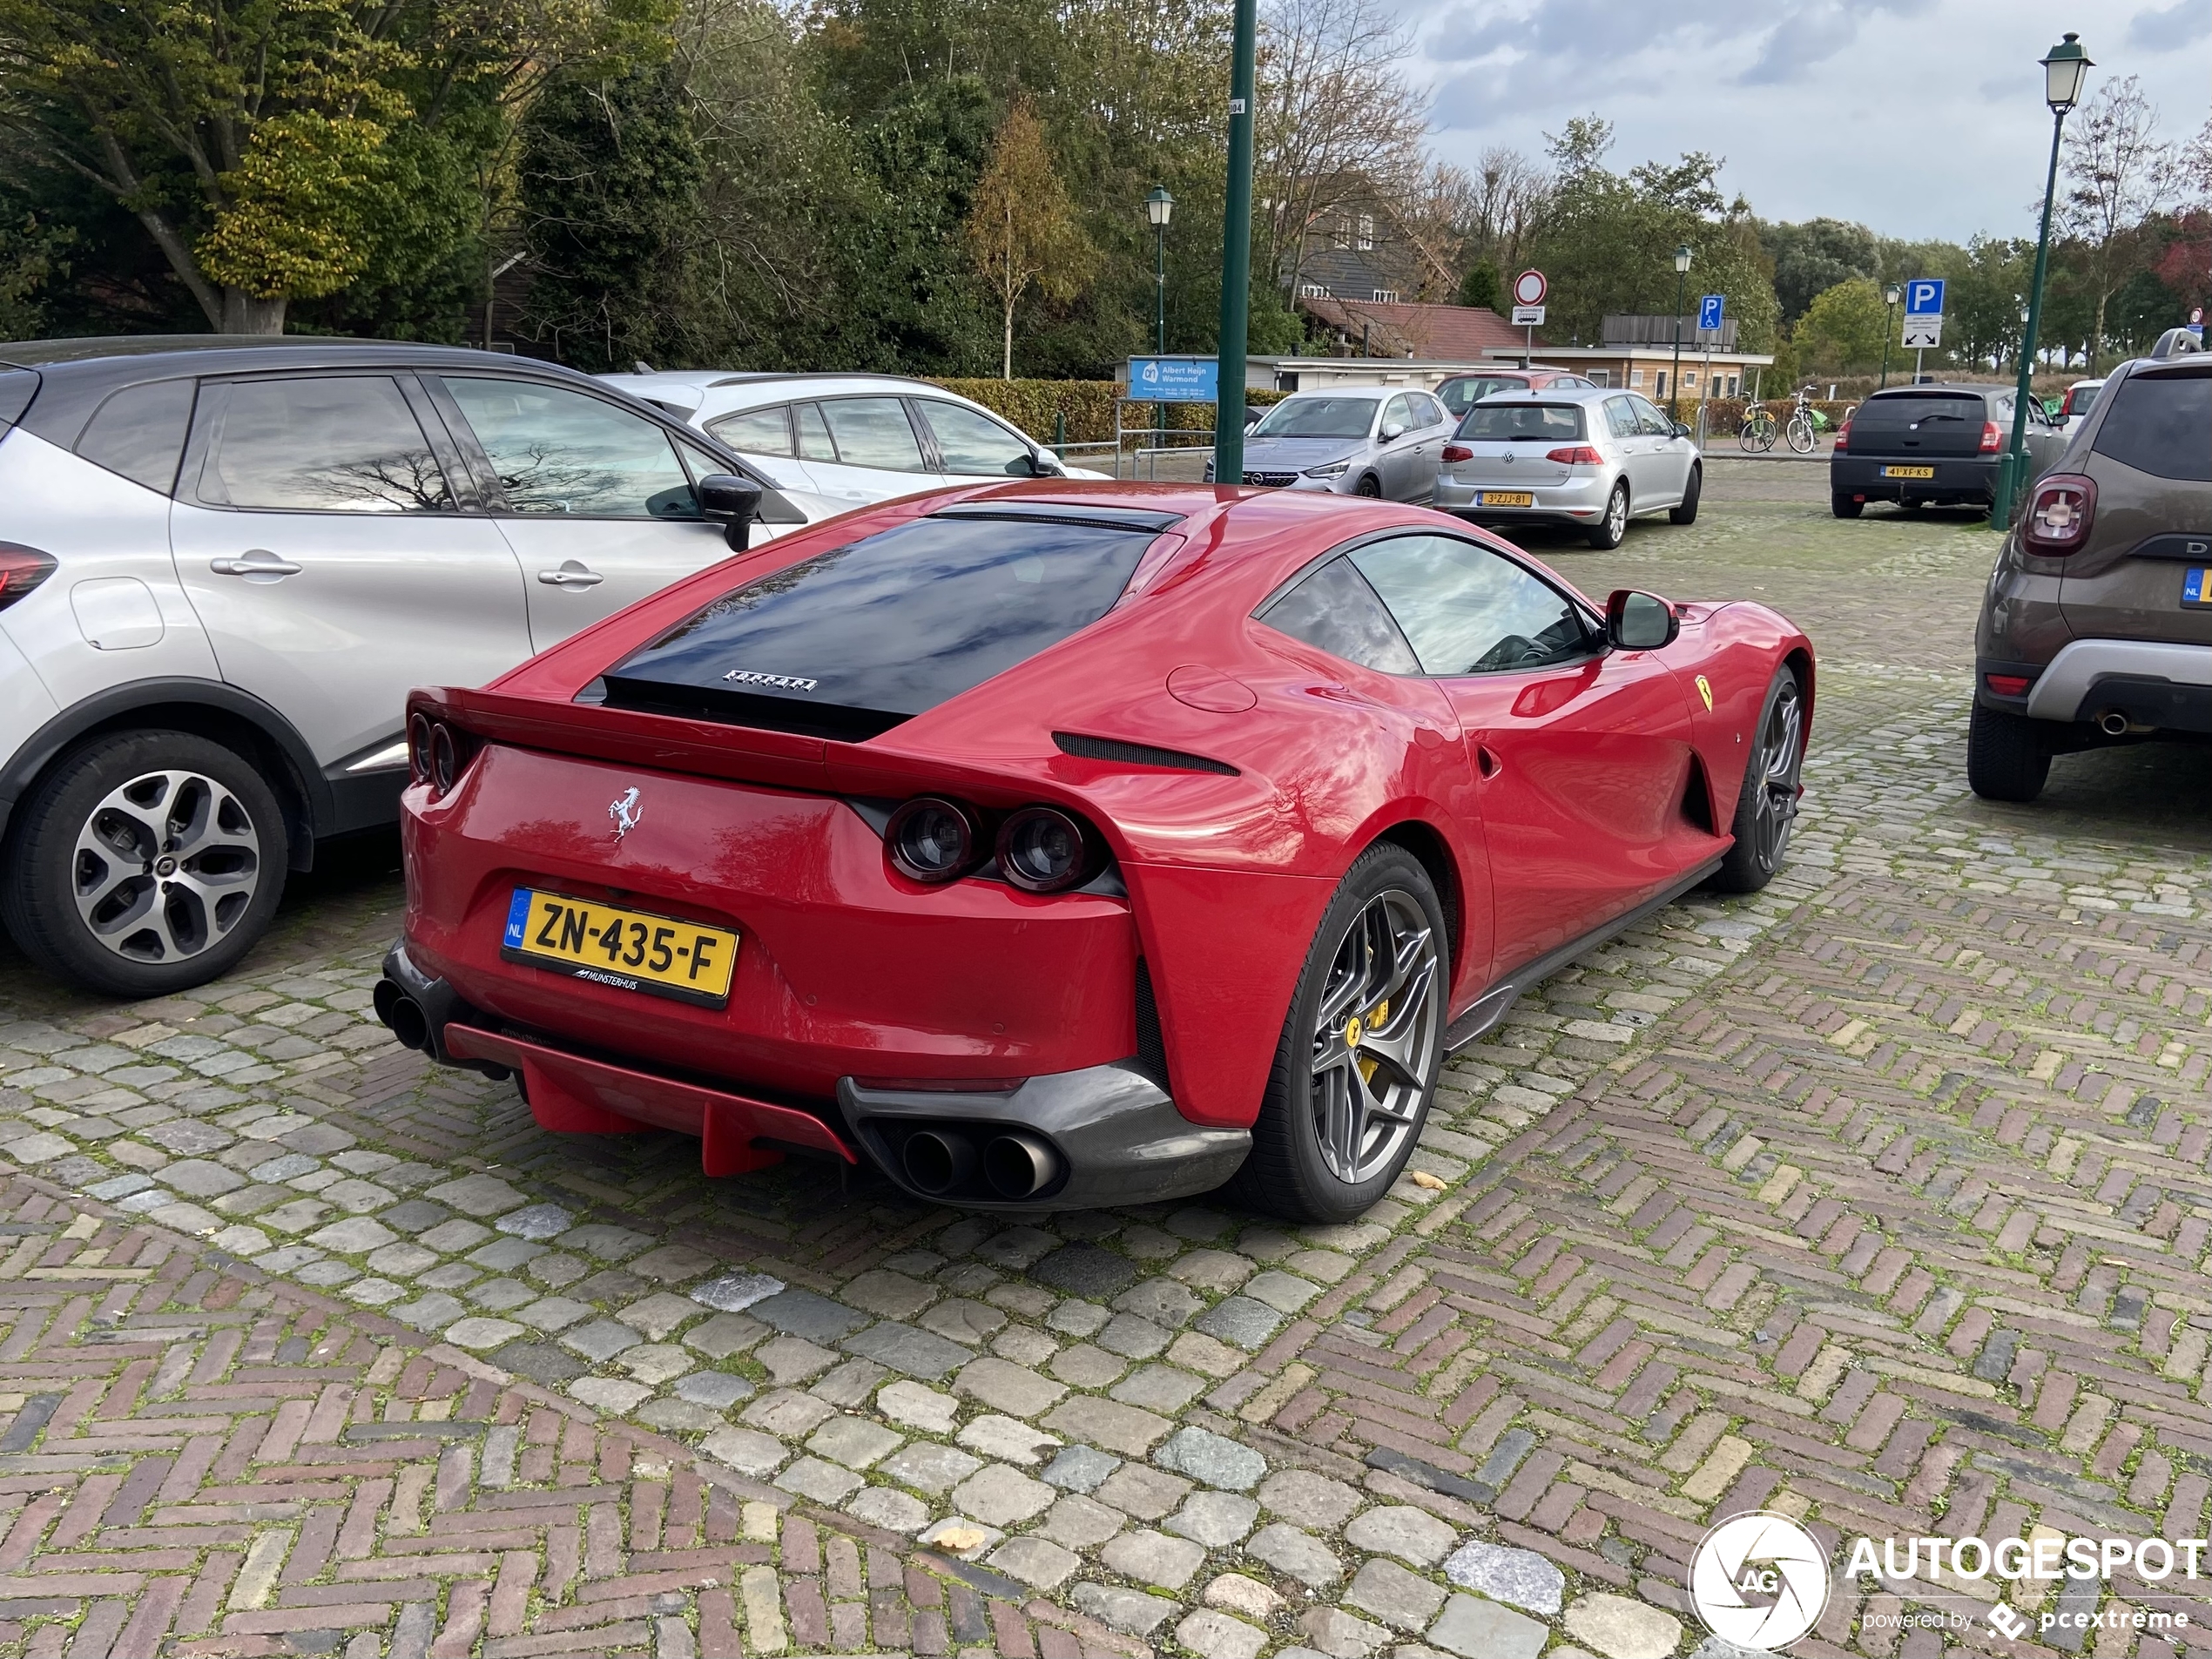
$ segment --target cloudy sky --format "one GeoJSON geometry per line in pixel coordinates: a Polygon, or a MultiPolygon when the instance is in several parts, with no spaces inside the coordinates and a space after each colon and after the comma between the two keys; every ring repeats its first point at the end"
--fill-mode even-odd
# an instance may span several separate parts
{"type": "Polygon", "coordinates": [[[1434,147],[1443,158],[1470,165],[1486,147],[1501,143],[1541,156],[1543,137],[1573,115],[1595,111],[1615,124],[1615,167],[1695,149],[1725,156],[1723,186],[1746,194],[1763,218],[1797,219],[1823,215],[1861,221],[1887,235],[1963,240],[1974,232],[2032,233],[2026,205],[2039,199],[2050,133],[2038,59],[2067,30],[2077,30],[2096,65],[2088,87],[2134,72],[2161,112],[2161,131],[2178,139],[2196,130],[2212,106],[2212,0],[1395,0],[1417,37],[1415,72],[1434,87],[1434,147]]]}

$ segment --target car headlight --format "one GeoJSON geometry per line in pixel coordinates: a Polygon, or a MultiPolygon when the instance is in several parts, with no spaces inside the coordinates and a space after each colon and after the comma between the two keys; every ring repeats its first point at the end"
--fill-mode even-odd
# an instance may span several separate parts
{"type": "Polygon", "coordinates": [[[1306,469],[1302,475],[1318,480],[1336,479],[1344,475],[1351,465],[1349,459],[1306,469]]]}

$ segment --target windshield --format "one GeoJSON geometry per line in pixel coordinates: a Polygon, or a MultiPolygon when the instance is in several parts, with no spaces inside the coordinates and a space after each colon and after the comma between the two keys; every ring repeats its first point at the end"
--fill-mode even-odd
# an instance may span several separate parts
{"type": "Polygon", "coordinates": [[[1527,381],[1518,378],[1495,377],[1478,377],[1446,382],[1440,389],[1440,397],[1453,415],[1464,414],[1468,406],[1497,392],[1528,390],[1527,381]]]}
{"type": "Polygon", "coordinates": [[[1371,430],[1379,400],[1370,397],[1314,396],[1291,398],[1276,405],[1254,428],[1251,435],[1258,437],[1364,439],[1371,430]]]}
{"type": "Polygon", "coordinates": [[[1479,403],[1469,409],[1456,435],[1460,438],[1494,441],[1563,442],[1582,440],[1586,435],[1583,411],[1580,406],[1513,403],[1479,403]]]}

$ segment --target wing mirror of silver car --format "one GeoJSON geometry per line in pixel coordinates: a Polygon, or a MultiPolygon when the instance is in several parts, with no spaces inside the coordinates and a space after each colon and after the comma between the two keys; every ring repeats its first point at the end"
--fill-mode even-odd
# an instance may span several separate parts
{"type": "Polygon", "coordinates": [[[1406,429],[1402,424],[1396,422],[1386,422],[1381,427],[1379,436],[1383,442],[1393,442],[1404,435],[1406,429]]]}
{"type": "Polygon", "coordinates": [[[1677,421],[1673,423],[1673,435],[1678,438],[1687,438],[1694,436],[1694,428],[1688,423],[1677,421]]]}
{"type": "Polygon", "coordinates": [[[723,523],[725,543],[733,552],[748,550],[750,525],[759,513],[764,494],[760,487],[747,479],[735,475],[714,474],[700,477],[695,489],[700,511],[705,518],[723,523]]]}
{"type": "Polygon", "coordinates": [[[1678,634],[1680,623],[1674,607],[1664,599],[1642,591],[1624,590],[1614,591],[1608,599],[1606,629],[1608,644],[1619,650],[1656,651],[1672,643],[1678,634]]]}

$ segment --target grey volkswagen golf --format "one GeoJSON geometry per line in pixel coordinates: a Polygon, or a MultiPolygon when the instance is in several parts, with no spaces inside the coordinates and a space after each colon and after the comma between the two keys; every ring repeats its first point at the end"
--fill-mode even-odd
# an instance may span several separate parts
{"type": "Polygon", "coordinates": [[[1619,546],[1632,516],[1664,509],[1677,525],[1695,522],[1702,485],[1702,461],[1688,426],[1675,421],[1631,391],[1554,388],[1540,391],[1496,394],[1471,405],[1442,455],[1433,497],[1436,507],[1474,523],[1496,526],[1548,523],[1581,528],[1594,548],[1619,546]]]}

